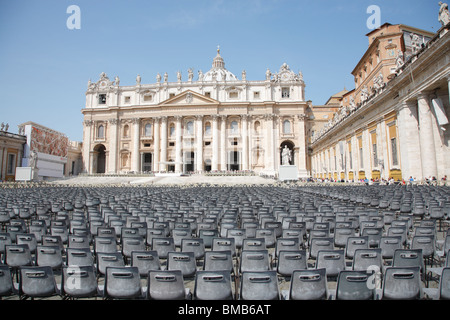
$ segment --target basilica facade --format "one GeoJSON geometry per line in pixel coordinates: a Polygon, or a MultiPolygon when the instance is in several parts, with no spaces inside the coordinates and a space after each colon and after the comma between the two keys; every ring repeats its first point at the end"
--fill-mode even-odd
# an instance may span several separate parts
{"type": "Polygon", "coordinates": [[[246,171],[275,176],[282,164],[296,166],[299,178],[309,176],[307,160],[306,129],[306,113],[311,104],[305,100],[305,85],[301,72],[294,72],[285,62],[277,72],[263,71],[262,81],[247,81],[245,70],[238,77],[225,68],[225,63],[218,49],[210,70],[205,73],[188,69],[186,78],[178,71],[175,81],[170,81],[167,73],[157,75],[155,83],[147,84],[141,83],[141,76],[137,76],[135,86],[121,86],[119,76],[112,80],[103,72],[96,83],[89,81],[86,93],[86,104],[82,111],[84,116],[83,127],[83,171],[89,174],[103,173],[108,174],[159,172],[187,173],[195,172],[246,171]],[[290,152],[289,162],[282,162],[282,151],[288,148],[290,152]]]}

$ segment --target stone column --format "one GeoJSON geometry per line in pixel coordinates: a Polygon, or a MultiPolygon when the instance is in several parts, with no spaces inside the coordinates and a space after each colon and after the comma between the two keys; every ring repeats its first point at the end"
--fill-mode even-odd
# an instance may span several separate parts
{"type": "Polygon", "coordinates": [[[167,159],[167,116],[163,116],[161,119],[161,142],[160,167],[160,171],[167,171],[167,163],[166,165],[167,159]]]}
{"type": "Polygon", "coordinates": [[[83,156],[84,168],[85,172],[89,174],[92,173],[92,165],[90,152],[91,146],[91,130],[93,122],[92,120],[85,120],[84,123],[84,129],[83,150],[83,156]]]}
{"type": "Polygon", "coordinates": [[[274,143],[273,131],[274,119],[274,115],[272,114],[268,114],[265,116],[266,130],[266,134],[265,138],[266,142],[265,161],[265,171],[268,171],[273,172],[274,170],[274,154],[275,152],[273,143],[274,143]]]}
{"type": "Polygon", "coordinates": [[[179,173],[182,172],[182,127],[181,123],[182,119],[182,116],[177,116],[175,117],[176,121],[176,129],[175,127],[176,135],[176,139],[175,150],[176,154],[175,159],[176,162],[175,167],[175,172],[179,173]]]}
{"type": "Polygon", "coordinates": [[[133,128],[133,150],[132,155],[131,170],[135,172],[139,172],[139,167],[140,167],[139,163],[140,157],[140,119],[138,118],[134,118],[133,120],[132,118],[133,128]]]}
{"type": "Polygon", "coordinates": [[[227,161],[226,152],[227,154],[226,145],[227,128],[226,124],[227,120],[227,116],[221,116],[221,127],[220,131],[221,147],[221,162],[220,160],[221,165],[220,167],[222,171],[226,171],[227,169],[227,161]]]}
{"type": "Polygon", "coordinates": [[[160,160],[160,117],[156,117],[155,119],[154,117],[154,147],[153,166],[153,171],[160,171],[160,166],[159,168],[160,160]]]}
{"type": "Polygon", "coordinates": [[[117,118],[113,118],[108,120],[110,124],[109,146],[108,166],[108,170],[107,172],[113,173],[117,173],[117,145],[118,143],[117,138],[118,120],[117,118]]]}
{"type": "Polygon", "coordinates": [[[243,170],[247,170],[249,169],[248,158],[249,160],[248,135],[248,119],[249,115],[245,114],[241,116],[242,137],[242,158],[241,156],[242,162],[242,168],[243,170]]]}
{"type": "Polygon", "coordinates": [[[429,103],[429,98],[427,94],[421,93],[418,97],[418,105],[419,131],[419,136],[421,152],[420,151],[422,166],[422,178],[437,176],[437,172],[436,153],[434,140],[433,127],[432,120],[433,122],[432,113],[429,103]]]}
{"type": "Polygon", "coordinates": [[[203,171],[203,116],[201,115],[197,115],[196,118],[196,165],[196,169],[199,173],[203,171]]]}
{"type": "Polygon", "coordinates": [[[212,123],[213,137],[212,146],[213,150],[212,159],[212,166],[211,170],[213,171],[217,171],[218,170],[219,156],[219,147],[218,134],[219,136],[218,127],[218,115],[212,115],[212,123]]]}
{"type": "Polygon", "coordinates": [[[299,114],[301,115],[297,115],[298,131],[298,139],[297,139],[299,143],[298,148],[298,158],[297,156],[298,162],[294,163],[297,165],[300,176],[301,177],[307,177],[306,160],[307,154],[306,145],[305,122],[306,115],[304,114],[299,114]]]}

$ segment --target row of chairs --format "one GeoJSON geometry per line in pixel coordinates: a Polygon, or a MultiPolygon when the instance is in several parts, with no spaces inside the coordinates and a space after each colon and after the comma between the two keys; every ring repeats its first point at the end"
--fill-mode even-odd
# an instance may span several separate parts
{"type": "MultiPolygon", "coordinates": [[[[288,291],[280,290],[276,271],[248,271],[241,274],[239,291],[233,289],[231,272],[227,270],[209,271],[200,271],[196,274],[194,292],[185,287],[181,270],[160,270],[149,271],[147,281],[143,284],[137,267],[107,267],[104,283],[99,284],[94,266],[64,266],[60,283],[57,283],[52,268],[33,266],[20,268],[19,283],[14,283],[8,266],[0,266],[0,292],[1,296],[17,295],[22,299],[59,297],[63,299],[97,298],[114,299],[182,300],[186,299],[205,300],[278,300],[282,299],[297,300],[322,300],[326,299],[349,300],[404,300],[423,299],[424,291],[420,277],[419,267],[388,267],[383,274],[383,284],[379,286],[380,279],[376,273],[352,270],[339,272],[336,290],[330,290],[327,284],[327,272],[325,268],[310,270],[295,270],[292,274],[292,279],[288,291]]],[[[443,268],[440,284],[435,293],[440,300],[450,300],[450,268],[443,268]]]]}

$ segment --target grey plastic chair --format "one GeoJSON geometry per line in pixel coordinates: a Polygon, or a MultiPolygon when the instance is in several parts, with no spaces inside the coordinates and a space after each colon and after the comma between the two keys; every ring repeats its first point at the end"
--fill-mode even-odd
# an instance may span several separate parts
{"type": "Polygon", "coordinates": [[[190,239],[182,239],[181,246],[181,252],[193,252],[194,254],[194,258],[197,260],[203,259],[205,254],[205,249],[203,239],[197,238],[192,238],[190,239]]]}
{"type": "Polygon", "coordinates": [[[0,298],[9,296],[17,294],[17,291],[14,285],[13,277],[10,268],[6,265],[0,265],[0,298]]]}
{"type": "Polygon", "coordinates": [[[109,299],[143,299],[145,296],[141,286],[139,271],[137,267],[123,266],[125,267],[107,267],[105,276],[104,295],[103,293],[104,298],[109,299]]]}
{"type": "Polygon", "coordinates": [[[380,243],[379,246],[382,250],[382,258],[385,259],[392,259],[394,256],[394,254],[397,249],[401,249],[403,248],[401,236],[384,236],[380,239],[380,243]]]}
{"type": "Polygon", "coordinates": [[[164,237],[162,238],[153,238],[151,248],[153,251],[157,251],[159,258],[165,259],[169,258],[168,257],[169,252],[174,252],[176,251],[174,241],[175,240],[171,237],[164,237]]]}
{"type": "Polygon", "coordinates": [[[385,271],[383,279],[382,300],[416,300],[422,298],[422,286],[420,276],[420,267],[388,267],[385,271]]]}
{"type": "Polygon", "coordinates": [[[340,272],[345,270],[345,255],[344,250],[319,250],[316,263],[316,269],[320,269],[325,268],[328,278],[336,278],[340,272]]]}
{"type": "Polygon", "coordinates": [[[266,271],[270,270],[270,263],[268,250],[256,250],[254,251],[242,251],[240,260],[240,264],[239,269],[241,273],[249,271],[266,271]]]}
{"type": "Polygon", "coordinates": [[[240,293],[239,300],[279,300],[280,298],[277,275],[276,271],[272,271],[261,271],[243,272],[241,278],[240,293]]]}
{"type": "Polygon", "coordinates": [[[105,275],[107,267],[124,267],[125,263],[122,255],[120,252],[112,253],[105,253],[99,252],[101,253],[97,253],[96,259],[97,265],[97,270],[99,275],[105,275]]]}
{"type": "Polygon", "coordinates": [[[69,266],[94,266],[94,256],[90,249],[88,248],[67,248],[66,251],[66,265],[69,266]]]}
{"type": "Polygon", "coordinates": [[[327,282],[326,269],[322,269],[306,270],[297,270],[293,272],[289,292],[289,300],[326,300],[329,298],[328,293],[328,286],[327,282]]]}
{"type": "Polygon", "coordinates": [[[225,270],[234,273],[234,268],[232,255],[231,251],[205,251],[204,265],[203,269],[206,271],[216,271],[225,270]]]}
{"type": "Polygon", "coordinates": [[[442,272],[439,282],[440,280],[439,291],[439,299],[442,300],[450,300],[450,268],[447,267],[442,270],[442,272]]]}
{"type": "Polygon", "coordinates": [[[368,285],[369,277],[368,273],[364,271],[342,271],[339,275],[337,281],[336,300],[374,300],[376,296],[376,290],[368,285]]]}
{"type": "Polygon", "coordinates": [[[156,251],[133,251],[131,257],[131,266],[139,268],[139,273],[141,277],[147,277],[149,272],[153,270],[161,270],[161,264],[158,255],[156,251]]]}
{"type": "Polygon", "coordinates": [[[44,267],[36,266],[26,266],[20,267],[19,296],[21,296],[21,299],[32,298],[51,297],[59,294],[54,275],[52,268],[48,266],[42,266],[44,267]]]}
{"type": "Polygon", "coordinates": [[[39,266],[48,266],[52,268],[53,270],[60,269],[62,268],[63,262],[62,254],[60,248],[57,246],[48,246],[38,245],[36,252],[36,264],[39,266]]]}
{"type": "Polygon", "coordinates": [[[296,251],[280,251],[279,254],[277,264],[277,272],[282,276],[287,277],[291,277],[294,271],[297,270],[307,269],[307,254],[305,250],[298,250],[296,251]]]}
{"type": "Polygon", "coordinates": [[[349,237],[347,240],[347,244],[345,247],[345,252],[346,258],[350,259],[351,261],[354,257],[355,251],[358,249],[368,249],[369,247],[369,240],[367,236],[357,236],[353,237],[349,237]]]}
{"type": "Polygon", "coordinates": [[[18,244],[5,245],[5,263],[9,266],[13,268],[17,268],[21,266],[31,266],[33,263],[31,252],[27,244],[17,245],[18,244]]]}
{"type": "Polygon", "coordinates": [[[99,289],[97,279],[96,271],[94,265],[85,265],[81,266],[63,266],[63,270],[61,278],[61,296],[65,299],[73,298],[74,299],[99,297],[101,295],[99,289]]]}
{"type": "Polygon", "coordinates": [[[196,277],[195,281],[194,294],[194,299],[199,300],[233,300],[234,297],[232,289],[231,274],[229,271],[223,270],[218,271],[198,271],[196,277]]]}
{"type": "Polygon", "coordinates": [[[383,261],[382,257],[381,248],[370,248],[366,249],[357,249],[354,256],[353,260],[352,269],[356,271],[361,271],[374,270],[377,268],[381,272],[383,265],[383,261]]]}
{"type": "Polygon", "coordinates": [[[155,300],[185,300],[189,298],[189,293],[188,295],[184,283],[183,276],[181,270],[176,270],[172,271],[166,270],[161,270],[157,271],[150,271],[148,278],[147,295],[148,299],[155,300]]]}
{"type": "Polygon", "coordinates": [[[181,270],[184,278],[189,278],[195,276],[197,270],[196,265],[196,260],[193,252],[169,252],[167,260],[167,270],[173,271],[174,270],[181,270]]]}

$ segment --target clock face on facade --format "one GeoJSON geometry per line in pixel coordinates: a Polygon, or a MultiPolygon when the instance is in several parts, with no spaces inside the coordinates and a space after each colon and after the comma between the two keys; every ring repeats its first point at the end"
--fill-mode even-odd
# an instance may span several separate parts
{"type": "Polygon", "coordinates": [[[105,87],[106,86],[106,82],[104,81],[103,80],[100,84],[101,87],[105,87]]]}
{"type": "Polygon", "coordinates": [[[288,80],[289,76],[288,74],[284,73],[282,76],[282,80],[288,80]]]}

